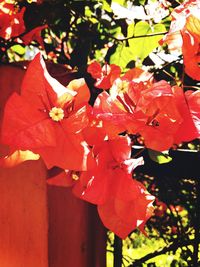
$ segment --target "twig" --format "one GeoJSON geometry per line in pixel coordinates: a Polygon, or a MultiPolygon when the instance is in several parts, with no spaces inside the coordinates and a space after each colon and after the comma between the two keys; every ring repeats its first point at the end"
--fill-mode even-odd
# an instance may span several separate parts
{"type": "Polygon", "coordinates": [[[132,156],[132,158],[135,158],[139,156],[146,148],[147,147],[143,147],[142,149],[141,147],[141,150],[137,152],[137,153],[132,156]]]}
{"type": "Polygon", "coordinates": [[[194,244],[194,239],[192,239],[192,240],[180,242],[180,241],[176,243],[172,243],[169,245],[163,248],[148,254],[141,258],[136,260],[130,265],[127,267],[137,267],[138,262],[139,263],[143,263],[155,257],[166,253],[172,251],[176,250],[180,247],[188,246],[189,245],[194,244]]]}
{"type": "Polygon", "coordinates": [[[107,34],[107,35],[116,41],[126,41],[132,39],[142,38],[151,37],[162,35],[164,35],[168,33],[169,32],[161,32],[159,33],[154,33],[143,35],[136,35],[138,36],[133,35],[129,37],[121,38],[117,38],[109,34],[107,34]]]}
{"type": "Polygon", "coordinates": [[[200,90],[200,87],[195,86],[183,85],[183,88],[188,88],[200,90]]]}

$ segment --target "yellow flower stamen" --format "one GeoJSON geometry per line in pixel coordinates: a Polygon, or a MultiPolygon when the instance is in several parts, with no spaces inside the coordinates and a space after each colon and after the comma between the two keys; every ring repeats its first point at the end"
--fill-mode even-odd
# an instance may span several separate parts
{"type": "Polygon", "coordinates": [[[61,121],[64,117],[64,110],[61,108],[54,107],[50,110],[49,115],[53,121],[61,121]]]}
{"type": "Polygon", "coordinates": [[[128,91],[129,86],[129,82],[124,80],[119,80],[117,85],[118,91],[118,93],[124,93],[128,91]]]}
{"type": "Polygon", "coordinates": [[[71,175],[71,178],[75,181],[77,181],[79,178],[79,173],[74,171],[73,171],[71,175]]]}

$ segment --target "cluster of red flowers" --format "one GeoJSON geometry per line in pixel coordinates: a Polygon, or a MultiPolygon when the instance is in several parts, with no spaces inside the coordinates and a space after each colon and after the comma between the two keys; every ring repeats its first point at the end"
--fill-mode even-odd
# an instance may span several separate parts
{"type": "Polygon", "coordinates": [[[174,50],[181,49],[182,51],[184,61],[185,71],[187,74],[195,80],[200,80],[200,69],[199,65],[200,61],[199,53],[200,35],[200,19],[199,15],[200,9],[200,0],[188,0],[190,1],[185,1],[180,5],[174,9],[171,15],[172,17],[172,21],[170,27],[169,33],[165,36],[161,42],[162,45],[165,41],[168,45],[169,49],[174,50]]]}
{"type": "Polygon", "coordinates": [[[14,93],[6,103],[2,131],[2,142],[10,146],[10,155],[18,150],[23,151],[30,151],[41,156],[48,168],[56,166],[63,169],[63,174],[68,184],[73,186],[73,191],[75,195],[91,203],[98,205],[99,214],[105,226],[106,226],[124,239],[135,227],[142,227],[153,211],[153,205],[154,197],[150,195],[142,184],[132,179],[132,172],[139,165],[143,164],[143,157],[131,158],[131,141],[129,134],[143,136],[145,147],[160,151],[168,149],[175,143],[192,140],[200,137],[199,118],[200,113],[199,106],[200,92],[188,92],[184,94],[181,87],[172,87],[165,81],[154,82],[152,74],[137,68],[127,71],[124,75],[120,75],[120,67],[112,65],[106,65],[102,67],[96,62],[92,63],[87,69],[97,81],[96,85],[111,90],[100,93],[96,99],[93,108],[88,103],[90,96],[90,92],[84,79],[74,79],[65,87],[49,75],[46,69],[45,64],[39,53],[30,64],[23,81],[20,95],[14,93]]]}
{"type": "Polygon", "coordinates": [[[0,19],[1,23],[0,28],[0,37],[6,40],[13,38],[13,39],[20,38],[21,42],[22,42],[26,45],[30,44],[33,40],[36,41],[43,47],[43,40],[40,35],[41,31],[47,27],[47,25],[45,25],[39,26],[27,32],[24,22],[24,14],[26,10],[25,6],[20,10],[13,1],[13,2],[4,0],[0,0],[0,19]]]}
{"type": "MultiPolygon", "coordinates": [[[[146,221],[152,214],[154,197],[148,193],[143,185],[132,178],[133,170],[139,165],[143,164],[143,157],[131,158],[132,145],[130,136],[140,136],[144,143],[145,147],[158,151],[168,150],[175,144],[200,138],[200,91],[185,91],[179,86],[172,86],[164,80],[158,81],[154,80],[153,74],[138,68],[134,68],[122,74],[119,66],[106,64],[102,66],[96,62],[91,63],[87,70],[96,81],[95,86],[103,90],[96,99],[93,106],[89,106],[90,91],[84,79],[74,79],[65,87],[49,75],[41,55],[37,54],[29,66],[23,81],[20,94],[14,93],[7,102],[5,107],[1,138],[2,143],[9,146],[10,154],[5,158],[1,160],[1,164],[12,166],[12,160],[16,163],[29,159],[36,159],[40,156],[44,161],[48,169],[55,166],[63,169],[62,175],[67,185],[71,185],[76,196],[98,206],[98,212],[105,226],[124,239],[136,226],[142,229],[146,221]]],[[[200,21],[193,11],[197,9],[197,1],[189,1],[189,5],[184,5],[174,10],[172,27],[169,33],[162,41],[172,45],[175,36],[179,34],[182,41],[182,50],[186,73],[195,79],[200,80],[199,67],[199,57],[200,21]],[[180,29],[176,24],[179,17],[183,18],[184,22],[180,29]]],[[[30,43],[34,38],[42,45],[39,33],[45,26],[38,27],[23,35],[25,28],[23,17],[25,9],[17,10],[14,5],[0,0],[0,18],[2,22],[0,30],[0,37],[7,39],[20,37],[25,44],[30,43]]]]}
{"type": "MultiPolygon", "coordinates": [[[[110,137],[124,131],[130,134],[138,134],[142,136],[146,147],[159,151],[167,150],[174,145],[185,141],[189,141],[200,137],[199,118],[200,106],[199,108],[200,92],[187,91],[185,94],[181,87],[175,86],[171,87],[169,83],[163,80],[158,82],[154,81],[152,74],[137,68],[131,69],[121,76],[119,72],[114,72],[113,75],[104,73],[105,65],[97,78],[98,88],[103,83],[105,89],[112,84],[109,93],[105,91],[99,94],[95,102],[93,112],[97,118],[102,120],[108,136],[110,137]]],[[[93,68],[99,64],[95,62],[90,65],[88,69],[94,78],[96,78],[96,73],[93,68]]],[[[108,69],[112,70],[112,64],[108,69]]]]}

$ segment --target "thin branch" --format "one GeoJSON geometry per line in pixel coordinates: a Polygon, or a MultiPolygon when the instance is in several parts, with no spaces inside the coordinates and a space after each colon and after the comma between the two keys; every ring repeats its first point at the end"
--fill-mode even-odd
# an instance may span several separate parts
{"type": "Polygon", "coordinates": [[[155,257],[166,253],[172,251],[176,250],[181,247],[186,247],[184,246],[192,245],[194,243],[194,239],[192,239],[192,240],[180,242],[175,243],[171,243],[171,244],[163,248],[148,254],[141,258],[136,260],[130,265],[127,267],[137,267],[138,262],[139,263],[143,263],[155,257]]]}
{"type": "Polygon", "coordinates": [[[200,90],[200,87],[196,86],[183,85],[183,88],[188,88],[200,90]]]}
{"type": "Polygon", "coordinates": [[[176,78],[168,72],[167,71],[163,69],[162,71],[171,78],[177,83],[176,78]]]}
{"type": "MultiPolygon", "coordinates": [[[[183,149],[180,148],[176,149],[175,150],[173,149],[172,151],[184,152],[188,152],[195,153],[199,152],[199,151],[195,149],[196,150],[188,149],[183,149]]],[[[144,149],[145,148],[146,150],[146,147],[141,145],[133,145],[132,148],[135,149],[144,149]]]]}
{"type": "Polygon", "coordinates": [[[147,148],[145,147],[141,148],[136,154],[134,154],[132,158],[136,158],[147,148]]]}
{"type": "Polygon", "coordinates": [[[107,34],[107,35],[116,41],[120,41],[118,42],[123,41],[121,42],[126,41],[132,39],[142,38],[151,37],[163,35],[167,34],[169,32],[165,31],[167,32],[154,33],[143,35],[136,35],[138,36],[133,35],[129,37],[123,38],[117,38],[111,35],[112,34],[107,34]]]}

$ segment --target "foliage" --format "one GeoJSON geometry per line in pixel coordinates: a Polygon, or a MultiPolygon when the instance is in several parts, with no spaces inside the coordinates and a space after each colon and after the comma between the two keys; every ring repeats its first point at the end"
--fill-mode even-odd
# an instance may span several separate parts
{"type": "MultiPolygon", "coordinates": [[[[170,152],[177,148],[199,150],[200,125],[199,54],[200,32],[199,0],[189,0],[184,2],[160,0],[137,1],[114,0],[93,0],[89,1],[73,0],[34,0],[6,1],[0,0],[0,59],[3,64],[32,59],[22,84],[20,95],[15,93],[7,101],[4,113],[1,142],[10,147],[10,153],[1,159],[1,165],[10,167],[25,160],[36,159],[41,155],[48,169],[55,167],[59,169],[61,175],[77,197],[97,205],[99,214],[105,226],[122,238],[129,236],[124,243],[128,246],[138,247],[137,242],[152,243],[159,237],[159,243],[164,252],[175,252],[170,266],[182,265],[196,267],[198,251],[195,237],[199,231],[197,223],[198,213],[192,214],[197,205],[192,203],[198,199],[198,184],[193,177],[178,177],[170,188],[169,176],[158,177],[155,172],[152,177],[143,170],[140,174],[144,150],[148,151],[147,167],[149,160],[152,170],[153,164],[170,165],[174,160],[170,152]],[[47,70],[41,54],[45,60],[65,65],[66,70],[76,74],[76,79],[71,78],[63,85],[51,77],[47,70]],[[141,237],[137,238],[135,232],[129,235],[138,226],[144,233],[144,225],[148,219],[146,230],[152,241],[141,237]]],[[[156,266],[147,255],[141,255],[141,259],[132,258],[126,266],[141,266],[146,260],[148,265],[156,266]]]]}

